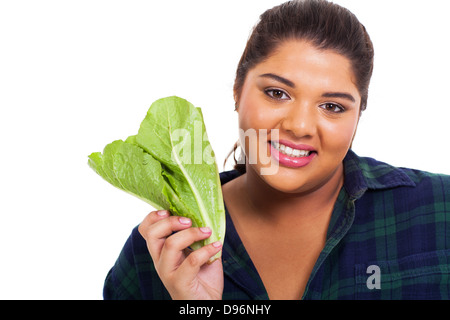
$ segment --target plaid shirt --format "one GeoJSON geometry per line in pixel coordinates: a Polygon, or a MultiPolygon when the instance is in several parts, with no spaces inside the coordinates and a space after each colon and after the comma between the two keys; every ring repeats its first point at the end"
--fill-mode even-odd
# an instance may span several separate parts
{"type": "MultiPolygon", "coordinates": [[[[344,161],[345,174],[344,185],[336,202],[328,230],[326,244],[314,266],[302,299],[450,299],[450,176],[441,175],[403,168],[397,168],[370,158],[359,157],[350,149],[344,161]]],[[[144,240],[135,227],[113,268],[109,272],[105,281],[104,299],[171,299],[156,273],[144,240]]],[[[224,274],[224,286],[223,299],[269,299],[264,286],[227,213],[227,231],[222,254],[224,274]]],[[[221,172],[222,185],[238,176],[237,171],[221,172]]]]}

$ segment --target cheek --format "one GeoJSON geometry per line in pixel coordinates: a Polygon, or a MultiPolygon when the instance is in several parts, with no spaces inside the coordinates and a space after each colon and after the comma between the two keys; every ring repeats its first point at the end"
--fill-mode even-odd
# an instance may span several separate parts
{"type": "Polygon", "coordinates": [[[261,105],[256,104],[248,104],[243,107],[239,112],[239,126],[240,130],[246,131],[252,129],[259,131],[260,129],[269,131],[277,127],[277,117],[276,113],[272,112],[268,112],[268,109],[261,105]]]}
{"type": "Polygon", "coordinates": [[[339,121],[335,123],[331,122],[326,122],[322,123],[320,133],[323,146],[336,152],[340,150],[346,153],[350,147],[355,133],[357,124],[357,120],[348,118],[350,119],[343,121],[339,121]]]}
{"type": "Polygon", "coordinates": [[[239,107],[238,111],[239,117],[239,127],[244,130],[251,129],[271,129],[275,127],[277,117],[276,112],[270,104],[265,100],[263,95],[259,89],[246,83],[244,86],[239,103],[239,107]]]}
{"type": "Polygon", "coordinates": [[[268,164],[271,160],[270,153],[270,149],[268,145],[269,140],[274,137],[278,138],[278,135],[272,135],[272,129],[276,128],[277,124],[277,120],[276,112],[274,112],[265,106],[263,102],[255,100],[253,101],[246,100],[246,103],[240,106],[239,115],[239,140],[241,149],[242,147],[247,158],[247,163],[254,165],[268,164]]]}

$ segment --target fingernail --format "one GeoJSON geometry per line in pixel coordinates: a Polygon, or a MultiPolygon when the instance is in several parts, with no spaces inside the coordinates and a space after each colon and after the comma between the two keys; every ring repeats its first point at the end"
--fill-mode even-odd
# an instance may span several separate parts
{"type": "Polygon", "coordinates": [[[190,219],[185,217],[179,217],[179,219],[178,219],[180,223],[186,225],[190,224],[190,219]]]}
{"type": "Polygon", "coordinates": [[[201,227],[200,230],[202,233],[211,233],[211,229],[208,227],[201,227]]]}
{"type": "Polygon", "coordinates": [[[162,210],[164,211],[157,211],[157,214],[162,217],[167,215],[168,213],[169,212],[162,210]]]}
{"type": "Polygon", "coordinates": [[[212,243],[213,247],[218,248],[222,246],[222,243],[219,241],[215,241],[217,242],[212,243]]]}

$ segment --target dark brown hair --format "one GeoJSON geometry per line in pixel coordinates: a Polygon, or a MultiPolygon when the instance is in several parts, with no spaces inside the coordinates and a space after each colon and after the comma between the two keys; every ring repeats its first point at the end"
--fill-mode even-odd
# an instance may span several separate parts
{"type": "MultiPolygon", "coordinates": [[[[284,3],[266,11],[260,16],[260,20],[254,28],[238,65],[234,87],[234,93],[237,104],[247,75],[252,68],[266,59],[284,42],[290,40],[308,40],[320,50],[332,50],[346,57],[351,63],[358,90],[361,96],[360,112],[364,111],[367,105],[369,85],[373,69],[374,52],[373,45],[365,28],[359,21],[354,14],[347,9],[325,0],[292,0],[284,3]]],[[[245,173],[245,165],[236,164],[235,169],[245,173]]],[[[238,147],[236,143],[234,150],[238,147]]]]}

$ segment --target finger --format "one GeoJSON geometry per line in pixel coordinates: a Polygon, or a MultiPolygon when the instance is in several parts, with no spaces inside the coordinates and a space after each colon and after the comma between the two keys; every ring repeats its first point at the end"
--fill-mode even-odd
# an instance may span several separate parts
{"type": "Polygon", "coordinates": [[[156,262],[158,262],[161,251],[167,238],[175,232],[191,227],[191,220],[183,217],[174,216],[170,216],[166,214],[163,214],[158,217],[154,215],[147,218],[149,220],[140,225],[140,231],[147,243],[148,249],[152,258],[156,262]]]}
{"type": "Polygon", "coordinates": [[[157,211],[153,211],[148,214],[140,224],[138,227],[138,231],[145,240],[147,237],[148,227],[154,223],[162,219],[167,218],[170,214],[170,212],[166,210],[161,210],[157,211]]]}
{"type": "Polygon", "coordinates": [[[160,258],[160,266],[169,272],[175,271],[183,261],[186,256],[186,249],[194,243],[202,240],[206,239],[211,236],[211,229],[207,227],[203,228],[190,228],[179,232],[168,237],[161,251],[160,258]]]}
{"type": "Polygon", "coordinates": [[[205,246],[192,252],[183,262],[179,267],[177,271],[178,274],[181,275],[179,281],[183,282],[186,284],[192,283],[196,276],[199,272],[201,267],[208,263],[210,259],[218,253],[222,248],[222,242],[218,241],[211,244],[205,246]]]}
{"type": "Polygon", "coordinates": [[[175,216],[171,216],[161,220],[153,224],[148,227],[147,236],[147,245],[151,256],[154,261],[158,263],[160,258],[161,252],[169,236],[170,236],[175,232],[185,229],[190,228],[192,224],[190,220],[186,218],[182,217],[175,216]]]}

